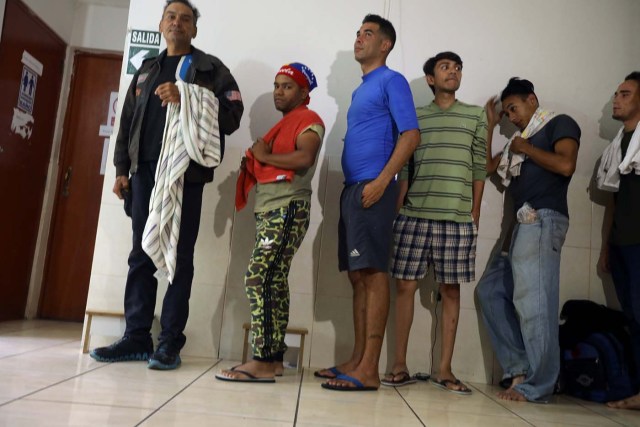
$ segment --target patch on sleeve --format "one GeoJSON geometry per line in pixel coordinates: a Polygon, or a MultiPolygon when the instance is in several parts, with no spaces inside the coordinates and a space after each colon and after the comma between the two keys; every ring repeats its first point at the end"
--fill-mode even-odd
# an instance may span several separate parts
{"type": "Polygon", "coordinates": [[[234,91],[227,91],[224,96],[230,101],[242,101],[241,95],[239,91],[234,91]]]}
{"type": "Polygon", "coordinates": [[[147,78],[149,73],[143,73],[145,74],[141,74],[138,76],[137,83],[139,85],[143,83],[144,83],[147,78]]]}

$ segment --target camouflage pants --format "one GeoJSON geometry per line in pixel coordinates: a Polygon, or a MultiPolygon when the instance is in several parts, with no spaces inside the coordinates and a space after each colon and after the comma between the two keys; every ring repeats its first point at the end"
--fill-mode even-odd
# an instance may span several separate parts
{"type": "Polygon", "coordinates": [[[284,341],[289,315],[289,298],[288,276],[292,260],[306,233],[309,224],[310,210],[309,201],[291,201],[288,206],[262,213],[256,213],[256,242],[245,278],[246,291],[250,302],[253,359],[263,361],[281,360],[286,348],[284,341]]]}

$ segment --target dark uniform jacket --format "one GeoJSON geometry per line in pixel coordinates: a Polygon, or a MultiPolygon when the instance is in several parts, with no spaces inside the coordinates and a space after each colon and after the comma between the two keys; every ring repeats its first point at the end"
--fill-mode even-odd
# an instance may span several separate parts
{"type": "MultiPolygon", "coordinates": [[[[150,117],[145,117],[145,111],[154,81],[160,73],[160,65],[162,60],[167,54],[165,49],[156,57],[145,60],[134,76],[126,95],[120,119],[120,125],[115,147],[114,162],[116,169],[116,176],[125,176],[136,173],[138,165],[138,158],[142,125],[143,120],[154,120],[150,117]]],[[[219,125],[221,141],[221,151],[224,156],[224,134],[229,135],[239,127],[241,117],[244,109],[237,83],[226,66],[216,57],[207,54],[192,46],[192,63],[187,72],[185,81],[204,87],[213,91],[219,101],[219,125]]],[[[185,174],[185,180],[192,182],[211,182],[213,178],[213,168],[205,168],[192,160],[185,174]]]]}

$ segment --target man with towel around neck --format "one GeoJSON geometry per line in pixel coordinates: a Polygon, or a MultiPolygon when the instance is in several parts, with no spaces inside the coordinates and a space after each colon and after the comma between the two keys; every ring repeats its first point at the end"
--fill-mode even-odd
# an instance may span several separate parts
{"type": "Polygon", "coordinates": [[[550,112],[541,108],[532,83],[525,79],[512,78],[501,94],[502,110],[500,116],[495,110],[495,99],[490,99],[485,108],[488,120],[487,155],[487,173],[498,171],[514,202],[517,219],[508,253],[498,253],[491,259],[476,289],[483,317],[504,375],[502,383],[509,388],[497,394],[499,398],[506,400],[545,402],[553,392],[560,369],[560,352],[558,338],[559,304],[559,281],[561,252],[569,224],[567,192],[572,175],[575,171],[581,132],[576,122],[569,116],[550,112]],[[493,131],[503,113],[519,129],[501,155],[491,158],[491,145],[493,131]]]}
{"type": "MultiPolygon", "coordinates": [[[[600,188],[613,192],[606,207],[602,229],[603,241],[598,265],[601,271],[611,273],[622,310],[629,321],[633,355],[639,384],[640,382],[640,71],[635,71],[628,75],[618,87],[613,100],[613,118],[623,124],[617,136],[607,148],[602,159],[601,168],[605,170],[605,157],[611,158],[615,163],[609,165],[608,171],[612,171],[611,177],[604,186],[598,179],[600,188]]],[[[616,402],[608,402],[607,407],[640,410],[640,393],[616,402]]],[[[598,176],[607,176],[606,171],[601,170],[598,176]]]]}

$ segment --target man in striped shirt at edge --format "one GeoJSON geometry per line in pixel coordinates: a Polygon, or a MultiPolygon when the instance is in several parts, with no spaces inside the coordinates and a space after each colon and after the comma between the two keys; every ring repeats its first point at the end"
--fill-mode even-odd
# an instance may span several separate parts
{"type": "Polygon", "coordinates": [[[400,176],[398,205],[400,210],[394,224],[394,253],[391,270],[392,277],[396,278],[397,295],[396,302],[396,334],[395,361],[389,374],[382,380],[382,384],[392,386],[405,385],[414,381],[409,374],[406,359],[408,340],[414,312],[414,297],[419,280],[425,277],[429,267],[433,266],[443,303],[442,312],[442,342],[440,364],[437,376],[431,377],[431,383],[444,390],[460,394],[470,394],[471,390],[456,378],[452,370],[452,361],[460,308],[460,283],[475,281],[475,266],[476,244],[481,202],[486,174],[486,118],[483,108],[463,103],[456,99],[456,92],[460,86],[462,74],[462,59],[454,52],[442,52],[427,60],[423,68],[427,83],[436,97],[431,104],[416,109],[421,133],[421,141],[413,156],[413,165],[406,165],[400,176]]]}

